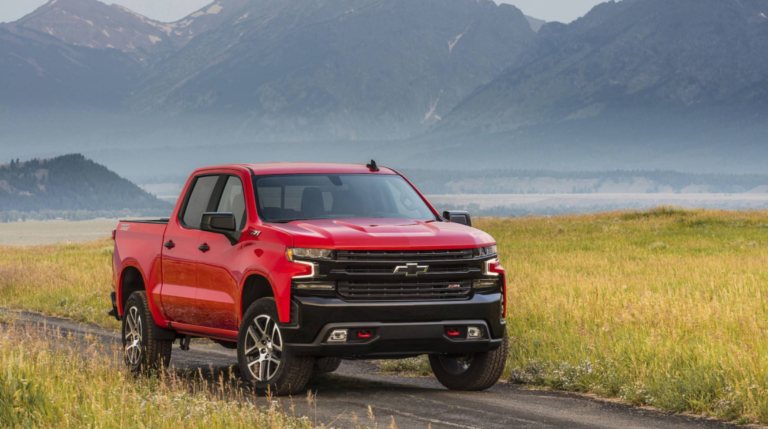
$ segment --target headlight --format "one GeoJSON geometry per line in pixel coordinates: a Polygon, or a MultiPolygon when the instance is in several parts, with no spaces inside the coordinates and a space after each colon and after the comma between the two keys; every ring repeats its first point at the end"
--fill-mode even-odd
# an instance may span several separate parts
{"type": "Polygon", "coordinates": [[[296,260],[308,259],[313,260],[333,260],[333,250],[323,249],[294,248],[287,248],[286,252],[286,256],[289,261],[293,262],[296,260]]]}
{"type": "Polygon", "coordinates": [[[497,254],[497,245],[492,245],[494,246],[490,246],[474,249],[474,256],[477,257],[481,257],[492,256],[497,254]]]}

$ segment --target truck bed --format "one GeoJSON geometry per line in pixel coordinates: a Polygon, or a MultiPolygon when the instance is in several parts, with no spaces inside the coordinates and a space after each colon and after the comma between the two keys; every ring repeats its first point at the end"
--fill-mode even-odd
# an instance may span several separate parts
{"type": "Polygon", "coordinates": [[[171,219],[167,218],[161,218],[159,219],[154,219],[132,220],[119,220],[119,223],[128,223],[149,224],[158,224],[167,225],[171,219]]]}

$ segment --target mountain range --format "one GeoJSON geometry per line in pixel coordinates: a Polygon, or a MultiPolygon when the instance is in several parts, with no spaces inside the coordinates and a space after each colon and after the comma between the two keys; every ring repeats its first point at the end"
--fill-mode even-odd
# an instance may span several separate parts
{"type": "Polygon", "coordinates": [[[467,98],[440,127],[447,130],[475,133],[499,133],[537,124],[582,120],[632,111],[635,115],[661,112],[665,115],[721,114],[735,109],[741,114],[764,114],[768,105],[768,58],[764,54],[768,48],[768,1],[762,0],[624,0],[601,4],[586,16],[569,25],[549,24],[541,29],[534,47],[518,58],[517,64],[467,98]]]}
{"type": "Polygon", "coordinates": [[[115,77],[114,106],[134,115],[220,115],[247,127],[255,138],[339,138],[343,139],[402,138],[427,130],[479,85],[491,81],[533,42],[535,34],[525,16],[515,7],[478,0],[219,0],[176,23],[159,23],[118,6],[109,6],[96,0],[53,0],[16,22],[4,26],[2,80],[14,88],[2,90],[0,101],[5,108],[38,102],[44,105],[57,96],[57,103],[90,107],[87,97],[99,98],[101,90],[97,87],[74,99],[68,93],[71,78],[65,72],[82,65],[91,70],[91,63],[71,62],[72,56],[60,52],[62,43],[74,49],[89,48],[94,56],[110,58],[102,63],[115,71],[98,70],[98,74],[115,77]],[[48,57],[58,57],[64,70],[40,65],[35,56],[43,46],[48,57]],[[29,96],[40,86],[48,88],[39,100],[29,96]],[[130,74],[128,85],[121,77],[130,74]]]}
{"type": "MultiPolygon", "coordinates": [[[[526,16],[515,7],[486,0],[218,0],[177,22],[165,24],[96,0],[53,0],[14,23],[0,25],[0,135],[16,153],[38,155],[28,148],[51,141],[42,152],[134,147],[197,148],[200,153],[212,142],[223,146],[244,145],[252,148],[248,155],[266,153],[256,146],[282,141],[279,151],[271,145],[269,155],[335,160],[328,147],[339,142],[366,142],[386,152],[391,163],[417,167],[424,159],[451,168],[509,167],[570,169],[655,168],[734,172],[763,170],[768,148],[762,142],[767,130],[768,0],[608,0],[571,24],[545,23],[526,16]]],[[[367,146],[359,154],[372,153],[367,146]]]]}

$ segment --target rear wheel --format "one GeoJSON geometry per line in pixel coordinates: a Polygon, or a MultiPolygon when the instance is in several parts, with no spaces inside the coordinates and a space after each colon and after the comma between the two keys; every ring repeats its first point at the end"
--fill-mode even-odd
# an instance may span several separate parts
{"type": "Polygon", "coordinates": [[[338,357],[323,357],[321,358],[317,358],[314,365],[314,373],[320,374],[331,373],[337,370],[340,366],[342,362],[342,359],[338,357]]]}
{"type": "Polygon", "coordinates": [[[496,384],[502,375],[504,370],[508,353],[508,339],[505,331],[501,346],[493,351],[463,355],[430,355],[429,359],[431,367],[436,377],[441,384],[451,390],[466,391],[476,391],[485,390],[496,384]]]}
{"type": "Polygon", "coordinates": [[[285,350],[274,298],[264,298],[253,303],[246,313],[241,324],[237,343],[238,361],[241,373],[244,379],[254,386],[259,393],[269,392],[278,395],[288,395],[301,392],[306,385],[311,375],[314,362],[314,358],[305,356],[297,356],[285,350]]]}
{"type": "Polygon", "coordinates": [[[172,350],[172,341],[155,339],[151,327],[151,313],[145,291],[133,292],[127,301],[124,313],[122,327],[122,339],[125,362],[133,373],[137,373],[166,368],[170,362],[172,350]]]}

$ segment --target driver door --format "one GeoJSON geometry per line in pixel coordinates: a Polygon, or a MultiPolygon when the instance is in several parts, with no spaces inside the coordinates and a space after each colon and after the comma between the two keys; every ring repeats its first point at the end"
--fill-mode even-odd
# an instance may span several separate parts
{"type": "MultiPolygon", "coordinates": [[[[200,252],[197,261],[197,288],[196,303],[198,320],[196,325],[217,329],[235,331],[239,329],[238,322],[239,282],[238,271],[241,254],[239,245],[233,245],[225,235],[203,231],[199,235],[199,248],[208,250],[200,252]]],[[[231,213],[235,215],[238,230],[243,232],[247,219],[247,215],[243,182],[237,175],[224,175],[225,183],[218,195],[214,195],[215,213],[231,213]]]]}

